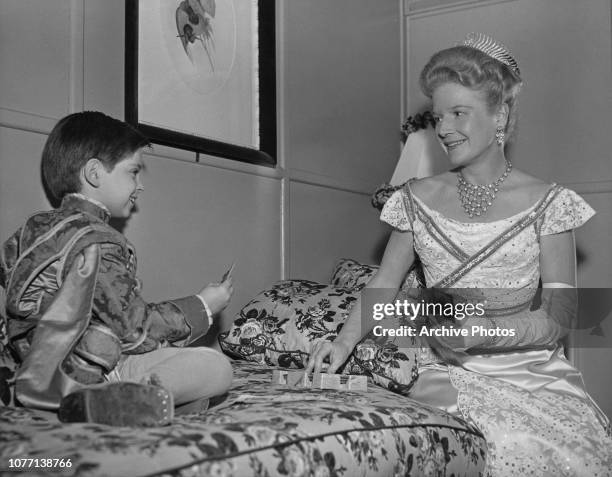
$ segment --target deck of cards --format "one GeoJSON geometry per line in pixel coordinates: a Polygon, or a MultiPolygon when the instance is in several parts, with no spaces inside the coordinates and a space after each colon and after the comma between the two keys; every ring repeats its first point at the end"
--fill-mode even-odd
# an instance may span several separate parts
{"type": "Polygon", "coordinates": [[[346,375],[322,373],[314,373],[310,375],[306,374],[303,370],[273,370],[272,377],[272,383],[287,386],[320,389],[328,389],[358,391],[367,391],[367,377],[359,375],[346,375]]]}

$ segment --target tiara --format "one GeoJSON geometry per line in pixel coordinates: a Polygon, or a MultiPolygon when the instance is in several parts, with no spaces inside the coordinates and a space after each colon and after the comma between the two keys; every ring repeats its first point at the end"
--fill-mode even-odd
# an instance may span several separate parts
{"type": "Polygon", "coordinates": [[[520,70],[516,61],[507,48],[502,44],[497,42],[488,35],[480,33],[473,32],[468,34],[462,44],[466,46],[474,48],[499,61],[507,66],[520,78],[520,70]]]}

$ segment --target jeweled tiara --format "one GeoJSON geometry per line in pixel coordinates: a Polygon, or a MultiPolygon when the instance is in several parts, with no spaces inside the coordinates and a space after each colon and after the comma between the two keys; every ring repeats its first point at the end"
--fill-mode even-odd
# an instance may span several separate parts
{"type": "Polygon", "coordinates": [[[499,61],[506,65],[520,78],[520,70],[516,61],[507,48],[502,44],[497,42],[492,38],[485,34],[474,32],[468,34],[462,44],[474,48],[499,61]]]}

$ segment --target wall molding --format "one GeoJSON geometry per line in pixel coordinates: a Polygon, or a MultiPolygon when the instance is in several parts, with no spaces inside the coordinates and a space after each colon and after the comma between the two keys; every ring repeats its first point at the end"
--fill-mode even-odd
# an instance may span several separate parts
{"type": "Polygon", "coordinates": [[[285,2],[279,0],[275,2],[276,16],[276,80],[277,84],[276,93],[276,117],[277,159],[276,168],[281,176],[280,183],[280,203],[279,207],[280,221],[280,242],[281,248],[279,252],[280,256],[280,279],[285,280],[291,276],[291,226],[290,181],[285,175],[287,165],[286,156],[285,121],[284,122],[285,113],[286,81],[285,77],[286,59],[285,39],[286,41],[285,18],[286,14],[285,2]]]}
{"type": "MultiPolygon", "coordinates": [[[[328,188],[368,196],[372,194],[378,185],[373,185],[363,181],[349,181],[297,169],[286,169],[279,166],[273,168],[237,162],[211,156],[202,155],[196,158],[196,153],[155,145],[153,151],[146,154],[166,159],[197,163],[203,166],[218,168],[251,175],[276,179],[282,179],[286,178],[293,182],[328,188]]],[[[0,126],[13,129],[40,134],[49,134],[58,119],[27,112],[0,107],[0,126]]],[[[612,179],[607,180],[563,183],[563,185],[581,194],[612,193],[612,179]]]]}
{"type": "Polygon", "coordinates": [[[28,112],[16,110],[0,106],[0,126],[19,130],[41,134],[49,134],[55,124],[59,118],[54,118],[28,112]]]}
{"type": "Polygon", "coordinates": [[[281,180],[280,214],[281,225],[280,230],[280,242],[281,246],[280,255],[280,279],[283,280],[288,279],[291,275],[291,206],[290,199],[291,195],[290,186],[290,180],[286,177],[281,180]]]}
{"type": "Polygon", "coordinates": [[[378,185],[371,186],[373,185],[363,182],[354,180],[352,181],[342,180],[332,177],[295,169],[288,170],[287,178],[292,182],[326,188],[344,192],[354,193],[360,195],[371,196],[378,185]]]}
{"type": "MultiPolygon", "coordinates": [[[[166,147],[159,145],[154,145],[154,149],[146,154],[156,157],[186,162],[262,177],[266,177],[279,180],[286,178],[293,182],[301,183],[370,196],[377,186],[360,181],[352,181],[295,169],[288,170],[279,165],[275,168],[261,166],[233,161],[222,158],[205,155],[197,155],[193,152],[166,147]]],[[[37,114],[0,107],[0,126],[13,129],[40,134],[49,134],[59,118],[46,117],[37,114]]],[[[280,165],[285,161],[279,161],[280,165]]]]}
{"type": "Polygon", "coordinates": [[[421,17],[440,14],[450,12],[464,10],[495,4],[517,1],[518,0],[403,0],[404,4],[403,12],[406,17],[421,17]]]}

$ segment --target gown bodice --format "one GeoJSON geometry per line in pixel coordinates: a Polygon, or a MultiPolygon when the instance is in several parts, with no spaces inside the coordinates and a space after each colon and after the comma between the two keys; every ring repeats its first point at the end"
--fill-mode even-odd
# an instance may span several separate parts
{"type": "MultiPolygon", "coordinates": [[[[415,399],[433,403],[450,412],[457,412],[477,425],[486,436],[489,446],[486,475],[501,476],[517,475],[513,468],[526,472],[532,469],[556,475],[609,475],[612,470],[610,450],[609,421],[585,391],[581,375],[565,357],[563,346],[552,349],[530,349],[469,356],[459,367],[442,362],[427,348],[421,348],[419,377],[413,390],[415,399]]],[[[523,211],[503,219],[490,222],[464,222],[447,217],[427,205],[413,194],[409,183],[389,196],[380,218],[402,232],[412,231],[415,251],[420,259],[428,287],[437,286],[464,263],[475,264],[456,280],[452,280],[447,291],[458,293],[480,293],[488,296],[503,297],[495,303],[501,309],[516,302],[517,295],[532,301],[540,279],[540,245],[542,236],[570,231],[580,226],[594,214],[593,209],[573,191],[556,185],[554,198],[546,203],[542,200],[523,211]],[[498,238],[508,230],[518,230],[517,225],[530,213],[538,218],[503,243],[498,238]],[[487,244],[493,244],[492,251],[481,262],[474,258],[487,244]]]]}

